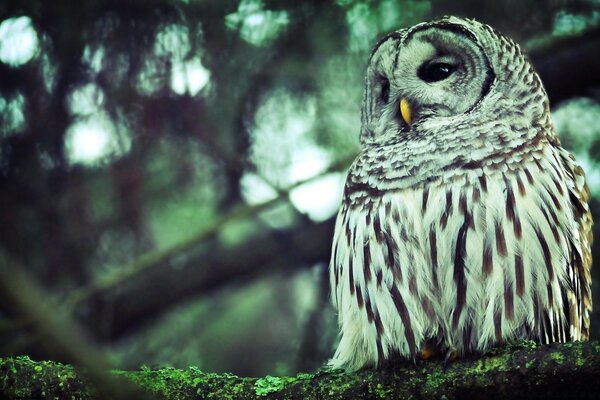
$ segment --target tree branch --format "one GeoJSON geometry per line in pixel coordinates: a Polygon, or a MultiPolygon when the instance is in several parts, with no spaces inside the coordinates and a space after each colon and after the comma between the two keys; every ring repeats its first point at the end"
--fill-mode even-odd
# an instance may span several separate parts
{"type": "Polygon", "coordinates": [[[544,84],[552,106],[556,106],[560,102],[573,97],[589,95],[592,88],[600,86],[600,78],[597,72],[600,68],[600,54],[597,50],[600,46],[600,28],[595,28],[580,35],[558,39],[546,36],[531,39],[523,44],[527,51],[544,84]],[[565,84],[565,77],[567,77],[568,84],[565,84]]]}
{"type": "Polygon", "coordinates": [[[96,291],[83,302],[79,304],[77,311],[81,321],[101,339],[115,338],[138,328],[149,319],[173,305],[192,296],[206,293],[223,285],[262,274],[270,270],[284,271],[296,268],[297,262],[310,265],[323,260],[323,255],[329,251],[331,242],[322,238],[333,238],[334,221],[331,219],[317,224],[310,224],[291,230],[262,232],[235,246],[230,246],[215,238],[200,243],[193,252],[162,260],[144,269],[144,276],[136,275],[118,282],[118,284],[96,291]]]}
{"type": "Polygon", "coordinates": [[[312,177],[295,183],[284,189],[278,190],[277,197],[254,205],[246,206],[241,206],[222,216],[200,232],[168,248],[155,251],[146,254],[135,261],[121,273],[113,276],[109,279],[95,281],[90,284],[75,291],[69,298],[67,303],[75,307],[97,293],[117,286],[123,282],[132,279],[145,277],[145,270],[149,269],[158,264],[163,264],[176,257],[193,249],[200,244],[215,237],[225,224],[231,221],[240,220],[257,215],[262,211],[269,209],[287,198],[292,190],[307,183],[312,182],[330,173],[346,169],[354,159],[355,155],[350,157],[342,159],[332,164],[322,172],[312,177]]]}
{"type": "MultiPolygon", "coordinates": [[[[6,301],[10,306],[10,310],[30,323],[34,331],[44,337],[43,343],[52,354],[64,357],[87,371],[88,387],[93,387],[95,392],[100,395],[115,400],[139,398],[155,399],[152,395],[127,382],[117,385],[114,379],[108,372],[110,365],[104,355],[97,347],[60,307],[52,304],[51,296],[40,287],[37,283],[30,279],[29,275],[13,261],[0,252],[0,301],[6,301]]],[[[5,377],[3,365],[0,369],[0,378],[5,377]]],[[[2,381],[3,386],[7,381],[2,381]]]]}
{"type": "MultiPolygon", "coordinates": [[[[480,358],[469,358],[454,362],[445,368],[443,361],[423,361],[415,365],[404,362],[388,366],[378,371],[367,369],[355,373],[321,372],[314,374],[299,374],[294,377],[277,377],[249,378],[226,374],[204,373],[194,367],[184,370],[169,368],[154,370],[143,368],[139,371],[112,371],[115,378],[134,383],[164,399],[210,399],[214,398],[259,399],[314,399],[443,398],[447,399],[586,398],[597,398],[600,394],[600,342],[572,343],[537,346],[532,342],[525,342],[495,350],[480,358]]],[[[77,373],[71,366],[52,362],[35,362],[26,357],[0,359],[0,397],[9,399],[24,398],[67,398],[94,399],[99,397],[88,386],[85,375],[77,373]]]]}

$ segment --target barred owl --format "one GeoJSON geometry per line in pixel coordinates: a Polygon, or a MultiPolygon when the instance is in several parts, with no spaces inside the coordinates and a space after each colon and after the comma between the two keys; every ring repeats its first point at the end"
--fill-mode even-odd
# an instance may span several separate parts
{"type": "Polygon", "coordinates": [[[456,356],[482,351],[506,341],[528,338],[543,343],[589,339],[589,317],[592,305],[590,286],[592,223],[583,171],[572,155],[562,148],[552,125],[547,96],[539,78],[517,44],[488,26],[470,19],[447,17],[390,33],[377,43],[369,58],[362,110],[361,151],[348,173],[342,205],[337,218],[330,265],[331,298],[338,312],[341,334],[340,343],[330,365],[348,370],[378,365],[395,354],[410,359],[436,352],[456,356]]]}

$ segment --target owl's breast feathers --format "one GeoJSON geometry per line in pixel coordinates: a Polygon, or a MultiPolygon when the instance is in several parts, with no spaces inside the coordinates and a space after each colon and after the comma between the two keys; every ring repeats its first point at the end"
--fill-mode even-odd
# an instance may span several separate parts
{"type": "Polygon", "coordinates": [[[462,353],[484,350],[498,343],[515,338],[530,338],[545,342],[587,339],[589,335],[591,244],[591,219],[583,173],[570,154],[554,143],[542,139],[528,150],[504,155],[502,162],[483,163],[477,168],[468,167],[445,171],[441,161],[430,165],[396,161],[386,149],[360,156],[349,173],[343,204],[337,220],[330,269],[334,303],[338,309],[342,338],[331,365],[354,370],[366,364],[377,364],[394,353],[413,358],[427,340],[433,340],[441,346],[462,353]]]}
{"type": "Polygon", "coordinates": [[[470,121],[464,125],[458,124],[443,127],[448,131],[442,135],[436,133],[437,127],[415,127],[409,135],[392,135],[388,141],[367,143],[351,167],[347,178],[345,190],[346,196],[345,200],[352,200],[364,193],[374,193],[445,184],[473,184],[483,176],[498,176],[521,169],[523,165],[543,157],[544,149],[550,145],[558,145],[549,119],[537,124],[506,122],[519,119],[514,117],[519,109],[510,109],[499,119],[476,122],[470,121]]]}

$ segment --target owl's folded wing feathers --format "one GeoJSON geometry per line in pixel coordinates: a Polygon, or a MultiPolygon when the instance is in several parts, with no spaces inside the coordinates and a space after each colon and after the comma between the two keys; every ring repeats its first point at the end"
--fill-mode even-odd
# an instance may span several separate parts
{"type": "Polygon", "coordinates": [[[569,191],[569,198],[573,211],[576,236],[570,237],[571,257],[569,269],[570,286],[567,291],[567,301],[571,340],[580,340],[584,341],[589,339],[590,314],[592,310],[591,275],[592,257],[591,248],[593,236],[592,229],[592,215],[588,204],[589,196],[589,189],[585,181],[584,171],[577,163],[574,157],[567,151],[557,144],[556,149],[566,176],[566,180],[569,191]]]}

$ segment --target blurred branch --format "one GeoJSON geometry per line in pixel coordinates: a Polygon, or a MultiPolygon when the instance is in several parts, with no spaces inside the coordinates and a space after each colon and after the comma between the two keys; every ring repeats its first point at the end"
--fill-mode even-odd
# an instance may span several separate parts
{"type": "MultiPolygon", "coordinates": [[[[600,342],[557,344],[537,347],[532,341],[493,351],[486,356],[455,361],[446,367],[442,361],[428,361],[415,365],[405,363],[395,365],[376,371],[369,369],[347,374],[336,372],[331,373],[301,374],[295,377],[280,377],[246,378],[233,375],[204,373],[193,367],[186,370],[167,368],[152,370],[147,368],[132,372],[116,371],[112,373],[125,381],[134,382],[164,399],[192,398],[197,399],[230,398],[261,399],[268,395],[269,399],[360,399],[393,398],[497,399],[538,398],[550,399],[563,398],[597,398],[600,394],[600,342]]],[[[6,398],[35,398],[42,392],[46,398],[70,398],[89,399],[102,398],[93,394],[71,367],[51,362],[34,362],[25,357],[0,359],[0,369],[5,377],[0,382],[0,395],[6,398]]]]}
{"type": "Polygon", "coordinates": [[[186,254],[179,254],[171,259],[167,258],[144,268],[144,272],[133,275],[101,290],[97,290],[78,304],[77,313],[85,324],[89,326],[103,339],[115,338],[139,327],[142,323],[153,319],[164,310],[182,301],[225,285],[272,271],[294,270],[300,265],[309,265],[323,260],[328,257],[334,226],[334,218],[315,224],[307,224],[284,231],[270,231],[256,235],[238,245],[228,246],[216,238],[199,243],[195,250],[186,254]]]}
{"type": "Polygon", "coordinates": [[[596,28],[575,36],[558,39],[548,35],[533,38],[523,44],[527,51],[544,84],[552,106],[572,97],[589,95],[589,90],[600,85],[600,50],[600,28],[596,28]]]}
{"type": "MultiPolygon", "coordinates": [[[[89,379],[94,392],[108,398],[117,399],[142,398],[155,398],[148,393],[126,382],[124,386],[107,373],[109,365],[105,357],[86,336],[84,332],[76,325],[61,308],[50,301],[51,296],[32,280],[22,268],[13,261],[0,259],[0,295],[14,313],[29,321],[33,330],[43,336],[43,343],[51,354],[62,355],[84,371],[84,375],[89,379]]],[[[38,382],[31,378],[34,374],[29,374],[23,377],[30,382],[38,382]]]]}
{"type": "Polygon", "coordinates": [[[250,206],[241,206],[222,216],[200,232],[187,239],[165,249],[155,251],[145,255],[133,262],[131,266],[124,268],[122,273],[92,283],[73,292],[66,303],[75,307],[89,297],[97,292],[111,288],[126,280],[131,279],[136,275],[141,274],[146,269],[158,264],[163,263],[169,259],[191,250],[200,243],[214,237],[223,227],[226,223],[254,216],[288,198],[290,192],[294,189],[305,184],[316,180],[330,173],[342,170],[348,167],[356,155],[352,156],[334,163],[321,173],[305,180],[299,181],[285,189],[278,190],[278,197],[250,206]]]}
{"type": "Polygon", "coordinates": [[[287,231],[272,231],[250,238],[247,242],[232,246],[221,243],[216,236],[226,223],[254,216],[287,198],[291,190],[304,184],[315,180],[329,173],[347,168],[351,160],[347,158],[333,164],[319,175],[296,183],[281,191],[276,198],[251,206],[240,207],[216,220],[211,226],[199,233],[171,247],[143,256],[120,274],[93,283],[74,292],[67,300],[68,308],[77,312],[85,322],[96,329],[100,327],[99,335],[106,338],[120,335],[127,329],[132,328],[164,309],[193,295],[197,295],[243,277],[278,268],[296,268],[295,263],[310,264],[327,258],[333,231],[333,219],[317,224],[306,224],[287,231]]]}

